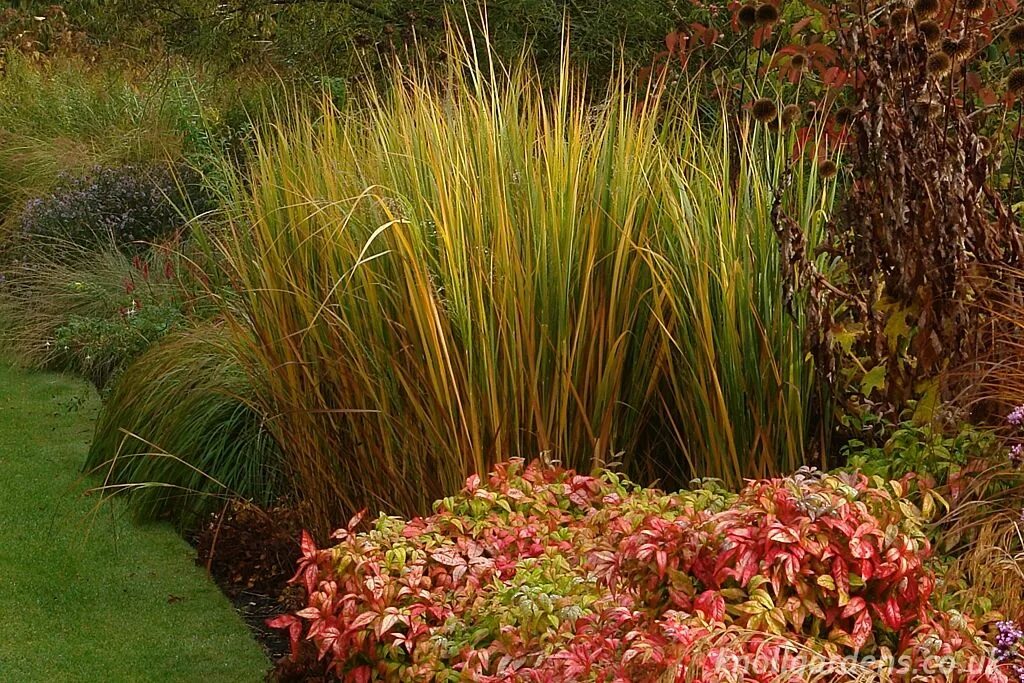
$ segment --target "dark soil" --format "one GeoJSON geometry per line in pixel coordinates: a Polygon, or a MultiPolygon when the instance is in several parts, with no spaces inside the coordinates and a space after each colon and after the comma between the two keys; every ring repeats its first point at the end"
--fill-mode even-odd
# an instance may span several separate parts
{"type": "Polygon", "coordinates": [[[255,637],[278,668],[278,672],[271,675],[273,680],[316,680],[311,678],[294,678],[281,671],[284,659],[290,650],[287,633],[265,626],[266,619],[303,608],[305,600],[303,588],[289,584],[301,552],[299,542],[302,530],[299,513],[295,508],[282,505],[265,510],[244,502],[231,502],[221,512],[210,515],[202,527],[189,538],[197,551],[197,564],[204,566],[247,623],[255,637]]]}

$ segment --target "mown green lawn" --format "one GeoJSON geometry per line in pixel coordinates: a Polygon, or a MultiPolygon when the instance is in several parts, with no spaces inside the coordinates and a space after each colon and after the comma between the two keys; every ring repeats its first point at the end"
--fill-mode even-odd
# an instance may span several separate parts
{"type": "Polygon", "coordinates": [[[170,527],[155,525],[140,527],[123,518],[120,505],[95,509],[95,498],[80,495],[88,487],[79,474],[98,404],[92,389],[77,381],[51,374],[33,374],[11,369],[0,360],[0,682],[128,681],[260,682],[270,664],[240,618],[203,571],[194,565],[191,549],[170,527]]]}

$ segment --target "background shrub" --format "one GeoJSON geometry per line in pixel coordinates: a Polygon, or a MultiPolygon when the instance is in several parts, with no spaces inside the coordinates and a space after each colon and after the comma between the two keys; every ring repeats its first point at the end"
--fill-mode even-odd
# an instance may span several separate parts
{"type": "Polygon", "coordinates": [[[236,0],[220,3],[209,0],[177,0],[157,6],[139,0],[79,1],[68,5],[69,15],[97,40],[149,45],[157,41],[170,51],[227,64],[262,62],[291,70],[350,78],[366,76],[365,64],[379,64],[381,54],[408,58],[414,41],[433,55],[444,50],[447,40],[446,17],[464,34],[472,33],[501,59],[512,60],[527,44],[545,73],[556,73],[562,56],[563,28],[572,36],[572,52],[581,67],[585,65],[602,84],[622,58],[627,64],[646,63],[663,45],[665,34],[689,12],[670,0],[641,0],[629,3],[566,3],[559,0],[509,0],[499,3],[453,3],[442,0],[382,0],[322,3],[301,0],[285,3],[270,3],[259,0],[236,0]],[[486,21],[481,18],[481,8],[486,8],[486,21]]]}

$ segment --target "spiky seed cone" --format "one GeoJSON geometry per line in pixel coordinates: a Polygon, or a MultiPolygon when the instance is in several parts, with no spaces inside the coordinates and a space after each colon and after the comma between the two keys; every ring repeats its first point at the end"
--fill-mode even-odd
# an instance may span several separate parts
{"type": "Polygon", "coordinates": [[[941,26],[936,22],[932,20],[927,20],[918,24],[918,30],[928,44],[932,45],[936,43],[941,39],[942,31],[941,26]]]}
{"type": "Polygon", "coordinates": [[[837,110],[835,116],[835,122],[841,126],[845,126],[849,124],[853,117],[853,110],[848,106],[844,106],[837,110]]]}
{"type": "Polygon", "coordinates": [[[962,61],[971,57],[975,49],[975,40],[969,36],[966,36],[959,41],[958,42],[958,48],[957,52],[954,56],[957,61],[962,61]]]}
{"type": "Polygon", "coordinates": [[[774,120],[778,114],[778,110],[774,101],[767,98],[759,98],[752,103],[751,111],[755,119],[762,123],[768,123],[774,120]]]}
{"type": "Polygon", "coordinates": [[[940,77],[948,73],[951,63],[949,56],[942,52],[936,52],[929,56],[926,63],[926,67],[928,74],[936,77],[940,77]]]}
{"type": "Polygon", "coordinates": [[[818,173],[823,179],[828,180],[836,177],[838,170],[836,163],[831,160],[827,159],[820,162],[818,166],[818,173]]]}
{"type": "Polygon", "coordinates": [[[789,104],[783,108],[780,118],[783,128],[788,129],[800,121],[802,114],[800,107],[794,104],[789,104]]]}
{"type": "Polygon", "coordinates": [[[894,29],[902,29],[906,27],[909,21],[910,15],[909,10],[901,7],[892,11],[889,18],[889,24],[894,29]]]}
{"type": "Polygon", "coordinates": [[[756,22],[762,25],[770,25],[775,23],[779,18],[779,11],[775,6],[768,3],[764,3],[757,7],[756,14],[756,22]]]}
{"type": "Polygon", "coordinates": [[[1024,93],[1024,67],[1018,67],[1011,70],[1007,80],[1007,91],[1015,96],[1024,93]]]}
{"type": "Polygon", "coordinates": [[[1008,33],[1008,40],[1011,46],[1018,49],[1024,47],[1024,23],[1020,23],[1011,28],[1008,33]]]}
{"type": "Polygon", "coordinates": [[[757,12],[756,8],[752,5],[745,5],[739,9],[737,17],[740,25],[744,28],[749,28],[755,25],[757,12]]]}
{"type": "Polygon", "coordinates": [[[916,0],[914,7],[914,11],[919,19],[927,19],[936,15],[940,9],[939,0],[916,0]]]}
{"type": "Polygon", "coordinates": [[[973,17],[978,17],[983,14],[987,6],[987,0],[960,0],[961,2],[960,6],[967,15],[973,17]]]}
{"type": "Polygon", "coordinates": [[[954,62],[958,62],[966,58],[971,53],[971,43],[967,38],[960,40],[947,39],[942,42],[941,50],[945,54],[954,62]]]}

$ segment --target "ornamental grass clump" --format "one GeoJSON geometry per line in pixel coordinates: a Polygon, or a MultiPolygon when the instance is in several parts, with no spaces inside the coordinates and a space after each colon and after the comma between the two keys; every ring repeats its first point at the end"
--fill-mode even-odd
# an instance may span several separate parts
{"type": "MultiPolygon", "coordinates": [[[[786,316],[780,294],[782,276],[767,207],[791,156],[790,139],[751,128],[738,137],[697,110],[696,98],[668,103],[656,91],[641,99],[623,92],[595,105],[567,69],[552,91],[526,66],[491,72],[487,65],[452,63],[441,77],[398,70],[390,92],[372,92],[352,111],[297,112],[276,130],[262,132],[248,176],[237,178],[227,232],[210,236],[239,296],[225,300],[225,321],[245,349],[254,400],[284,454],[293,488],[311,502],[316,530],[325,534],[340,510],[376,509],[424,514],[433,500],[456,491],[466,477],[512,457],[548,454],[586,472],[616,460],[641,480],[687,481],[694,475],[721,477],[737,487],[744,479],[798,468],[813,420],[812,376],[801,349],[802,323],[786,316]]],[[[813,236],[828,213],[832,187],[801,165],[791,191],[803,227],[813,236]]]]}
{"type": "Polygon", "coordinates": [[[858,475],[827,475],[808,469],[788,478],[753,482],[736,496],[711,484],[674,494],[640,488],[607,471],[594,477],[513,459],[485,479],[473,475],[459,495],[439,501],[432,516],[408,520],[382,516],[365,532],[357,532],[359,517],[334,535],[337,544],[321,551],[307,534],[295,582],[307,589],[308,607],[270,622],[291,632],[294,659],[310,646],[338,679],[356,681],[379,680],[583,681],[594,680],[801,681],[878,680],[894,657],[916,672],[947,656],[953,673],[933,673],[929,681],[1006,681],[965,616],[937,611],[929,601],[936,582],[924,563],[931,553],[917,508],[902,499],[902,485],[858,475]],[[859,654],[853,675],[830,674],[821,665],[859,654]],[[768,668],[729,669],[729,661],[746,656],[768,668]]]}

